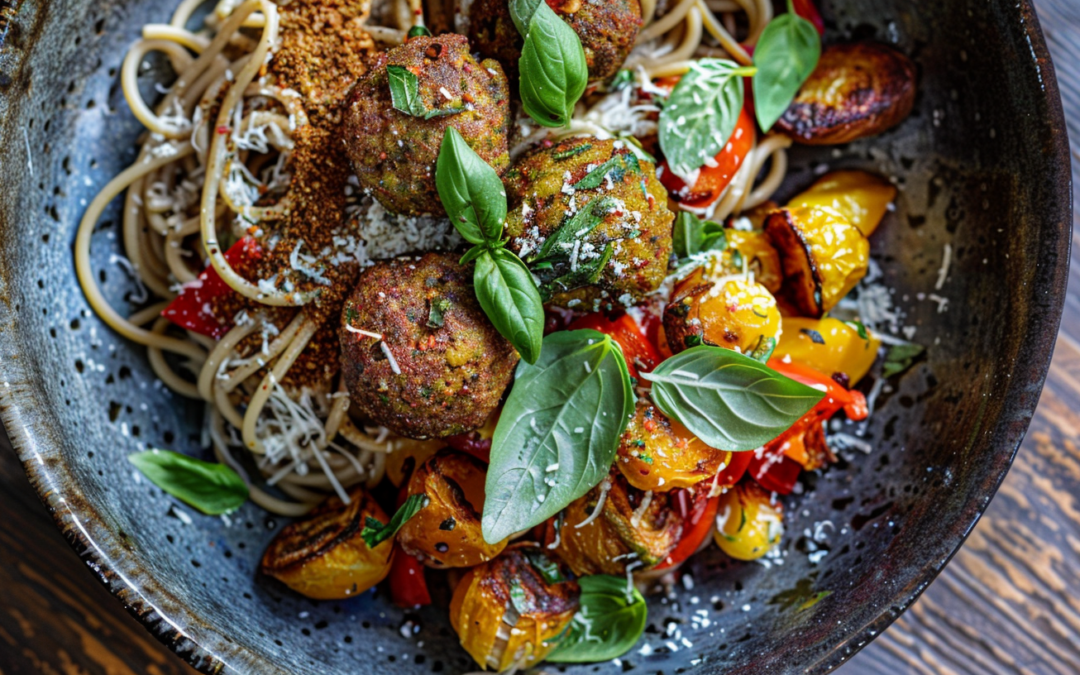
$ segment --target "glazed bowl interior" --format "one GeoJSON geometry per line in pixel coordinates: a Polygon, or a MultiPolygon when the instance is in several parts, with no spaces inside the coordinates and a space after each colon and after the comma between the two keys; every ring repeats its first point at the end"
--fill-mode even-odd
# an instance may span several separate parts
{"type": "MultiPolygon", "coordinates": [[[[884,136],[837,148],[796,150],[781,201],[826,168],[860,167],[892,177],[902,188],[896,207],[871,241],[901,324],[928,355],[881,396],[865,437],[873,451],[841,450],[839,464],[805,481],[801,493],[788,500],[782,559],[771,564],[733,563],[713,549],[697,557],[669,597],[651,599],[650,624],[641,646],[616,663],[558,668],[567,673],[606,672],[823,672],[834,667],[881,631],[916,598],[961,544],[1003,477],[1035,407],[1047,367],[1064,295],[1069,235],[1068,153],[1056,86],[1032,11],[1026,2],[835,0],[825,2],[829,41],[872,38],[895,44],[919,65],[920,92],[913,117],[884,136]],[[952,264],[942,273],[946,245],[952,264]]],[[[403,613],[375,591],[345,602],[310,602],[255,574],[260,553],[283,522],[250,505],[228,518],[200,517],[139,477],[124,456],[146,446],[200,453],[202,407],[168,392],[155,380],[143,351],[109,331],[88,308],[76,281],[71,252],[76,225],[94,193],[135,158],[135,141],[141,131],[119,92],[118,67],[143,23],[167,21],[174,3],[145,0],[0,3],[0,396],[6,426],[37,488],[86,562],[157,635],[203,670],[271,673],[461,672],[474,669],[449,627],[445,608],[403,613]]],[[[105,294],[121,312],[134,308],[139,289],[117,260],[119,203],[113,203],[93,235],[93,257],[105,294]]],[[[152,71],[142,84],[152,92],[152,71]]]]}

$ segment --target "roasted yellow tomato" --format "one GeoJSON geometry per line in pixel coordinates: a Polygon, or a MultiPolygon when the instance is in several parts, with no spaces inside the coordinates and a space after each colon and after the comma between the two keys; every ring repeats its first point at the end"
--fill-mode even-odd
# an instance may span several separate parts
{"type": "Polygon", "coordinates": [[[720,468],[728,464],[732,453],[711,448],[695,437],[680,423],[667,417],[645,399],[639,399],[634,416],[630,421],[620,443],[616,465],[630,485],[640,490],[664,491],[691,486],[716,475],[720,468]]]}
{"type": "Polygon", "coordinates": [[[665,337],[673,354],[699,344],[717,345],[745,353],[753,351],[763,338],[776,338],[781,331],[781,317],[774,297],[762,284],[741,278],[727,278],[711,283],[706,280],[693,286],[695,274],[676,286],[672,299],[665,309],[663,320],[665,337]]]}
{"type": "Polygon", "coordinates": [[[916,93],[915,68],[909,58],[894,49],[879,43],[863,42],[829,46],[822,53],[814,71],[802,86],[791,104],[775,125],[778,129],[800,143],[815,145],[847,143],[859,138],[878,134],[898,124],[910,114],[916,93]]]}
{"type": "Polygon", "coordinates": [[[865,236],[869,237],[879,224],[897,193],[897,188],[880,176],[857,170],[829,172],[813,184],[809,189],[792,199],[788,204],[788,208],[805,207],[828,207],[841,214],[865,236]]]}
{"type": "Polygon", "coordinates": [[[392,448],[386,455],[386,476],[395,487],[400,487],[413,472],[417,466],[433,455],[440,449],[446,446],[446,441],[442,439],[418,440],[401,437],[392,442],[392,448]]]}
{"type": "Polygon", "coordinates": [[[469,570],[455,588],[450,607],[450,619],[463,647],[481,667],[503,672],[515,664],[523,671],[543,660],[556,644],[556,638],[562,633],[577,611],[580,592],[577,582],[571,580],[565,569],[541,549],[531,545],[510,548],[495,559],[469,570]]]}
{"type": "Polygon", "coordinates": [[[577,575],[604,574],[621,575],[630,569],[646,569],[659,563],[672,551],[679,541],[683,527],[682,518],[672,504],[673,492],[644,492],[632,487],[620,473],[615,471],[600,485],[567,507],[554,539],[557,544],[555,550],[577,575]],[[595,518],[590,518],[598,507],[603,511],[595,518]]]}
{"type": "Polygon", "coordinates": [[[808,366],[821,373],[828,375],[842,373],[848,377],[850,386],[858,382],[868,371],[874,362],[881,343],[880,339],[864,329],[867,338],[860,337],[859,328],[834,318],[811,319],[799,317],[786,317],[784,321],[784,331],[773,354],[773,358],[786,359],[808,366]]]}
{"type": "Polygon", "coordinates": [[[786,456],[799,463],[807,471],[813,471],[835,462],[836,458],[827,444],[825,439],[823,422],[816,422],[809,427],[783,437],[778,449],[786,456]]]}
{"type": "Polygon", "coordinates": [[[765,231],[780,254],[784,275],[783,290],[801,314],[811,317],[819,317],[836,305],[866,274],[869,261],[869,243],[865,236],[840,213],[828,207],[783,208],[770,215],[765,224],[765,231]]]}
{"type": "Polygon", "coordinates": [[[349,491],[350,503],[346,504],[336,496],[329,498],[304,518],[288,525],[273,539],[263,556],[260,567],[263,573],[276,578],[303,595],[316,599],[343,599],[355,596],[373,587],[385,578],[390,568],[393,549],[393,541],[385,541],[372,549],[367,546],[360,534],[368,517],[387,523],[387,515],[361,486],[349,491]]]}
{"type": "Polygon", "coordinates": [[[399,529],[397,540],[405,552],[416,556],[430,567],[470,567],[491,560],[505,548],[506,540],[493,545],[485,543],[481,530],[481,518],[485,497],[484,488],[486,473],[486,466],[471,455],[459,451],[445,450],[437,453],[422,464],[411,477],[407,487],[409,495],[426,494],[429,503],[399,529]]]}
{"type": "Polygon", "coordinates": [[[783,534],[782,505],[771,501],[769,493],[754,482],[743,482],[719,496],[714,538],[720,548],[730,557],[740,560],[754,560],[763,556],[774,546],[779,543],[783,534]]]}

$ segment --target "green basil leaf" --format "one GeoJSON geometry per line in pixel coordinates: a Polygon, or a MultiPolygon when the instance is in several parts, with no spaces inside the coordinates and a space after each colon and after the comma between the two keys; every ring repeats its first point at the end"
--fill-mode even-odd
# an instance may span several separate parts
{"type": "Polygon", "coordinates": [[[695,214],[685,211],[679,211],[673,230],[673,251],[679,259],[683,260],[704,251],[713,250],[724,250],[727,246],[727,241],[723,226],[712,221],[701,221],[695,214]]]}
{"type": "Polygon", "coordinates": [[[614,244],[609,242],[599,257],[578,263],[577,268],[542,285],[539,290],[543,302],[547,302],[557,293],[571,291],[584,286],[598,283],[604,269],[610,261],[614,251],[614,244]]]}
{"type": "Polygon", "coordinates": [[[459,261],[459,265],[464,265],[474,260],[486,251],[490,249],[482,244],[478,244],[469,249],[462,257],[459,261]]]}
{"type": "Polygon", "coordinates": [[[450,308],[451,304],[449,299],[441,298],[435,298],[429,301],[429,314],[426,326],[432,328],[440,328],[444,325],[445,319],[445,312],[450,308]]]}
{"type": "Polygon", "coordinates": [[[535,363],[540,356],[545,318],[542,301],[532,276],[525,264],[513,253],[505,249],[496,249],[483,252],[476,260],[474,275],[474,284],[476,296],[482,308],[500,334],[510,341],[527,363],[535,363]]]}
{"type": "Polygon", "coordinates": [[[685,177],[697,170],[724,148],[734,129],[743,105],[744,93],[741,77],[752,74],[753,70],[728,60],[706,58],[692,62],[691,69],[681,78],[664,105],[659,118],[659,142],[670,167],[677,176],[685,177]]]}
{"type": "Polygon", "coordinates": [[[923,346],[908,342],[897,343],[888,346],[883,364],[883,377],[890,377],[908,370],[914,362],[925,350],[923,346]]]}
{"type": "Polygon", "coordinates": [[[539,6],[545,0],[510,0],[509,5],[509,9],[512,20],[523,39],[527,36],[528,28],[532,18],[539,6]]]}
{"type": "Polygon", "coordinates": [[[412,116],[424,116],[426,109],[419,95],[418,77],[403,66],[389,65],[387,71],[393,107],[399,111],[412,116]]]}
{"type": "Polygon", "coordinates": [[[451,221],[465,240],[473,244],[496,243],[501,240],[507,209],[506,193],[502,182],[495,170],[476,154],[455,128],[449,126],[445,132],[436,165],[436,184],[441,201],[451,221]]]}
{"type": "Polygon", "coordinates": [[[722,450],[741,451],[756,449],[778,436],[814,407],[823,397],[823,392],[790,379],[748,356],[723,348],[703,345],[686,350],[667,359],[651,372],[642,372],[640,376],[652,382],[651,397],[662,412],[683,424],[706,445],[722,450]]]}
{"type": "Polygon", "coordinates": [[[575,242],[582,239],[595,229],[608,215],[618,207],[618,203],[613,197],[603,197],[589,202],[563,223],[544,243],[536,254],[528,259],[531,263],[546,260],[558,260],[569,259],[574,246],[575,242]]]}
{"type": "Polygon", "coordinates": [[[420,25],[415,25],[410,28],[407,34],[407,38],[410,39],[417,37],[432,37],[432,33],[427,27],[420,25]]]}
{"type": "Polygon", "coordinates": [[[219,515],[236,510],[247,500],[249,493],[247,484],[234,470],[224,464],[207,462],[176,452],[155,449],[128,455],[128,460],[155,485],[183,502],[207,515],[219,515]]]}
{"type": "Polygon", "coordinates": [[[635,156],[631,155],[616,155],[591,171],[570,187],[576,190],[582,190],[595,189],[606,183],[609,175],[612,181],[617,182],[621,181],[628,170],[635,170],[640,173],[640,167],[635,156]]]}
{"type": "Polygon", "coordinates": [[[627,578],[607,575],[593,575],[579,578],[581,593],[578,610],[571,622],[567,633],[546,659],[553,662],[580,663],[606,661],[623,655],[637,643],[644,631],[647,621],[647,606],[644,599],[636,589],[628,586],[627,578]]]}
{"type": "Polygon", "coordinates": [[[608,475],[620,438],[633,412],[634,398],[626,363],[619,346],[610,337],[593,330],[557,331],[544,338],[539,360],[533,365],[523,361],[517,366],[515,382],[501,414],[492,440],[491,459],[486,478],[486,496],[482,519],[483,537],[493,543],[547,520],[590,490],[608,475]]]}
{"type": "Polygon", "coordinates": [[[531,548],[524,548],[522,551],[532,567],[542,576],[546,583],[551,584],[561,583],[567,580],[564,576],[557,563],[547,556],[544,552],[539,549],[531,548]]]}
{"type": "Polygon", "coordinates": [[[520,78],[519,91],[524,109],[538,124],[549,127],[561,127],[569,124],[574,107],[587,86],[588,74],[584,51],[579,36],[544,2],[539,2],[530,20],[519,63],[520,78]]]}
{"type": "Polygon", "coordinates": [[[423,493],[410,495],[402,505],[385,525],[375,518],[367,517],[361,536],[369,548],[374,548],[383,542],[393,537],[404,524],[430,503],[428,497],[423,493]]]}
{"type": "Polygon", "coordinates": [[[754,105],[758,122],[763,131],[768,131],[788,108],[799,89],[815,69],[821,53],[820,36],[812,23],[790,11],[773,19],[762,32],[754,51],[753,61],[758,70],[753,77],[754,105]]]}
{"type": "Polygon", "coordinates": [[[860,338],[864,340],[869,340],[869,334],[864,324],[860,321],[851,320],[849,321],[844,321],[845,324],[857,331],[860,338]]]}

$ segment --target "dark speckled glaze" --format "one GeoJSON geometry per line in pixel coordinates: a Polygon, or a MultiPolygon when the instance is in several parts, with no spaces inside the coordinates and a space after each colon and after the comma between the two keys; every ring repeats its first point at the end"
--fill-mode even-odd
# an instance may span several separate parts
{"type": "MultiPolygon", "coordinates": [[[[1059,91],[1029,2],[834,0],[824,3],[831,40],[872,37],[894,43],[917,62],[921,80],[915,114],[880,139],[796,153],[784,196],[807,184],[820,164],[874,169],[897,179],[905,190],[873,242],[874,253],[917,341],[929,346],[928,356],[881,399],[868,431],[873,453],[843,452],[841,464],[807,481],[803,493],[790,499],[783,565],[732,564],[714,549],[692,564],[692,580],[651,605],[646,645],[616,664],[568,668],[565,672],[823,673],[837,666],[889,625],[929,584],[965,539],[1005,474],[1038,400],[1064,299],[1070,234],[1069,160],[1059,91]],[[932,293],[946,242],[952,247],[951,273],[938,294],[949,299],[946,312],[920,294],[932,293]],[[808,552],[816,546],[829,552],[814,565],[808,552]],[[824,590],[829,595],[806,609],[805,600],[824,590]]],[[[228,519],[197,516],[136,476],[124,455],[150,444],[198,453],[200,409],[156,384],[142,352],[110,333],[89,310],[76,283],[71,254],[76,224],[93,194],[134,157],[133,141],[140,132],[119,91],[117,73],[124,51],[147,21],[167,21],[172,2],[0,0],[0,403],[3,419],[33,484],[86,564],[154,634],[200,670],[251,673],[456,673],[472,669],[440,609],[404,614],[373,592],[346,602],[312,603],[255,574],[259,553],[282,523],[250,505],[228,519]]],[[[124,308],[133,283],[108,257],[118,250],[115,203],[94,235],[94,257],[113,305],[124,308]]]]}

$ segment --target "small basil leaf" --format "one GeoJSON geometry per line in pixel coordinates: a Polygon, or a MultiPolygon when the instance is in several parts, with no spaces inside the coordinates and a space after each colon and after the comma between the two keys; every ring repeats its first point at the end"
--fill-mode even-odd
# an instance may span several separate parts
{"type": "Polygon", "coordinates": [[[183,454],[165,450],[151,450],[128,455],[128,460],[155,485],[180,500],[207,515],[218,515],[230,512],[238,508],[247,500],[249,492],[247,484],[234,470],[223,464],[202,461],[183,454]]]}
{"type": "Polygon", "coordinates": [[[627,578],[607,575],[593,575],[580,578],[581,595],[579,601],[579,609],[572,620],[568,631],[556,647],[546,658],[553,662],[575,663],[596,662],[610,660],[623,655],[637,643],[644,631],[647,621],[647,607],[644,599],[636,589],[628,585],[627,578]]]}
{"type": "Polygon", "coordinates": [[[535,256],[530,258],[530,262],[551,259],[559,260],[569,258],[575,242],[581,240],[599,225],[618,206],[618,202],[612,197],[603,197],[589,202],[568,219],[546,240],[535,256]]]}
{"type": "Polygon", "coordinates": [[[422,116],[427,112],[419,94],[419,85],[417,76],[403,66],[388,65],[387,72],[393,107],[401,112],[413,116],[422,116]]]}
{"type": "Polygon", "coordinates": [[[856,330],[860,338],[864,340],[869,340],[869,334],[864,324],[860,321],[844,321],[844,323],[853,329],[856,330]]]}
{"type": "MultiPolygon", "coordinates": [[[[623,155],[616,155],[588,173],[577,182],[570,187],[576,190],[584,190],[595,189],[606,183],[610,174],[612,181],[617,182],[621,181],[626,172],[630,167],[623,155]]],[[[636,165],[636,159],[632,154],[628,156],[634,163],[640,173],[640,166],[636,165]]]]}
{"type": "Polygon", "coordinates": [[[431,37],[432,35],[431,31],[426,27],[422,25],[415,25],[410,28],[407,34],[407,38],[424,37],[431,37]]]}
{"type": "Polygon", "coordinates": [[[823,392],[785,377],[752,358],[724,348],[703,345],[688,349],[667,359],[651,372],[642,372],[640,376],[652,382],[651,397],[662,412],[680,422],[708,446],[727,451],[742,451],[755,449],[778,436],[814,407],[823,398],[823,392]]]}
{"type": "Polygon", "coordinates": [[[678,214],[673,231],[673,251],[680,260],[685,259],[704,251],[715,250],[724,250],[727,246],[727,241],[723,226],[712,221],[701,221],[694,213],[682,211],[678,214]]]}
{"type": "Polygon", "coordinates": [[[509,9],[512,20],[523,39],[527,36],[528,28],[532,18],[539,6],[545,0],[511,0],[509,3],[509,9]]]}
{"type": "Polygon", "coordinates": [[[539,357],[541,350],[545,317],[541,298],[531,274],[523,262],[511,252],[505,249],[496,249],[483,252],[476,260],[474,275],[474,284],[476,296],[482,308],[495,327],[518,351],[526,362],[535,363],[539,357]]]}
{"type": "Polygon", "coordinates": [[[486,251],[489,250],[485,245],[479,244],[469,249],[462,257],[459,262],[459,264],[464,265],[473,261],[486,251]]]}
{"type": "Polygon", "coordinates": [[[515,382],[501,414],[492,440],[491,459],[486,478],[482,528],[485,541],[495,542],[547,520],[590,490],[608,475],[620,439],[633,411],[634,397],[626,363],[620,348],[610,337],[593,330],[557,331],[544,338],[539,360],[533,365],[523,361],[517,366],[515,382]]]}
{"type": "Polygon", "coordinates": [[[915,343],[904,342],[888,346],[883,364],[882,376],[887,378],[905,371],[911,367],[916,359],[925,351],[924,347],[915,343]]]}
{"type": "Polygon", "coordinates": [[[763,131],[768,131],[785,112],[800,88],[816,67],[821,53],[820,36],[812,23],[790,11],[771,20],[761,34],[754,52],[753,62],[758,69],[753,79],[754,105],[758,122],[763,131]]]}
{"type": "Polygon", "coordinates": [[[374,548],[383,542],[393,537],[403,525],[429,503],[428,497],[423,493],[410,495],[386,525],[371,517],[367,517],[361,536],[369,548],[374,548]]]}
{"type": "Polygon", "coordinates": [[[451,305],[450,300],[441,297],[430,300],[429,305],[429,313],[428,320],[426,325],[431,328],[440,328],[444,325],[445,319],[445,313],[451,305]]]}
{"type": "Polygon", "coordinates": [[[504,186],[495,170],[474,152],[458,131],[452,127],[448,127],[445,132],[436,165],[436,184],[441,201],[451,221],[465,240],[472,244],[493,243],[500,241],[506,216],[507,204],[504,186]]]}
{"type": "Polygon", "coordinates": [[[728,142],[743,106],[744,91],[741,77],[752,74],[753,69],[740,66],[728,60],[706,58],[692,62],[691,69],[681,78],[664,105],[659,117],[659,138],[661,147],[672,171],[680,177],[689,176],[721,151],[728,142]]]}
{"type": "Polygon", "coordinates": [[[544,2],[538,2],[529,24],[519,63],[520,78],[519,91],[524,109],[537,123],[549,127],[559,127],[568,125],[576,103],[586,89],[588,74],[584,52],[579,36],[544,2]]]}

